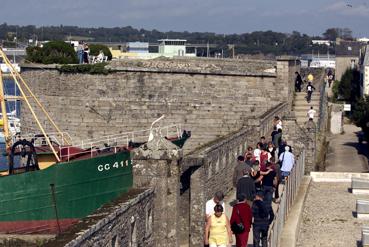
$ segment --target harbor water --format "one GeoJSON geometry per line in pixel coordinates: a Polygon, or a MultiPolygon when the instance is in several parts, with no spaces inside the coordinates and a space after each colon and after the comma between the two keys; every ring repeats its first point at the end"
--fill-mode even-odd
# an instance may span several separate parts
{"type": "MultiPolygon", "coordinates": [[[[15,83],[12,79],[8,78],[3,78],[4,86],[4,94],[7,95],[19,96],[19,90],[16,88],[15,83]]],[[[6,154],[6,153],[4,141],[3,139],[1,142],[0,140],[0,170],[4,170],[7,169],[8,165],[8,157],[4,155],[6,154]]],[[[9,113],[15,111],[17,115],[15,115],[18,119],[20,116],[20,106],[21,102],[19,101],[7,101],[6,105],[8,114],[9,113]]]]}

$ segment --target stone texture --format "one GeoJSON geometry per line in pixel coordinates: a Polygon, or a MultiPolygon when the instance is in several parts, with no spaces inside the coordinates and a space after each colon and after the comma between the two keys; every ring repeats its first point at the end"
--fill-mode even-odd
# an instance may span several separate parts
{"type": "Polygon", "coordinates": [[[361,227],[367,223],[354,217],[353,213],[356,209],[356,196],[348,192],[350,185],[349,183],[319,183],[311,182],[304,208],[302,224],[297,244],[298,247],[311,246],[340,247],[353,246],[357,246],[357,242],[361,240],[361,227]]]}
{"type": "MultiPolygon", "coordinates": [[[[166,117],[160,124],[182,123],[182,128],[192,130],[192,136],[185,148],[185,154],[220,137],[236,131],[246,124],[247,120],[252,117],[256,117],[279,104],[292,98],[291,88],[293,78],[289,78],[293,70],[288,61],[264,61],[244,62],[236,60],[224,61],[220,60],[200,61],[174,60],[165,61],[129,62],[134,64],[112,65],[114,72],[108,75],[62,74],[52,69],[24,68],[22,75],[58,125],[76,140],[91,138],[148,128],[153,120],[165,113],[166,117]],[[266,75],[259,72],[268,67],[277,64],[277,72],[266,75]],[[191,69],[203,68],[197,73],[181,68],[188,62],[191,69]],[[135,67],[135,70],[117,70],[122,65],[135,67]],[[217,73],[202,67],[217,67],[217,73]],[[242,74],[236,71],[251,71],[242,74]]],[[[27,132],[37,130],[35,122],[28,111],[22,108],[22,129],[27,132]]],[[[36,115],[40,116],[41,122],[46,123],[44,115],[38,110],[36,115]]],[[[46,124],[47,130],[52,131],[51,124],[46,124]]]]}
{"type": "Polygon", "coordinates": [[[113,203],[107,204],[75,225],[65,232],[57,236],[55,240],[52,240],[42,246],[57,247],[61,246],[72,247],[127,246],[154,246],[152,235],[153,230],[152,221],[152,215],[154,211],[153,206],[153,199],[154,193],[152,189],[145,190],[132,190],[124,194],[113,203]]]}

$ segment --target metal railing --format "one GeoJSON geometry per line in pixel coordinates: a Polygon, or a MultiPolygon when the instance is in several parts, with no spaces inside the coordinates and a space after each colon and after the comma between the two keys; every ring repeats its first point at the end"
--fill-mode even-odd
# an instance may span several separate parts
{"type": "Polygon", "coordinates": [[[292,206],[300,186],[302,180],[304,175],[305,165],[305,150],[303,150],[298,156],[296,160],[295,164],[288,179],[282,189],[280,197],[280,203],[275,213],[275,218],[271,225],[270,224],[268,239],[268,246],[272,247],[276,247],[280,246],[280,241],[285,222],[292,206]]]}
{"type": "Polygon", "coordinates": [[[182,132],[181,125],[177,125],[173,124],[173,125],[154,127],[156,128],[135,131],[122,133],[115,135],[108,135],[97,138],[84,140],[78,144],[72,141],[72,139],[69,134],[65,132],[59,133],[58,132],[48,133],[46,137],[38,134],[30,134],[14,137],[13,143],[17,140],[24,139],[33,140],[34,146],[46,146],[47,144],[46,139],[48,138],[54,146],[58,146],[58,155],[60,159],[69,161],[72,156],[79,156],[89,154],[91,158],[98,153],[103,152],[108,150],[116,153],[119,148],[128,147],[130,142],[147,142],[151,133],[164,137],[171,137],[182,138],[182,132]],[[66,142],[68,142],[72,145],[67,145],[66,142]]]}

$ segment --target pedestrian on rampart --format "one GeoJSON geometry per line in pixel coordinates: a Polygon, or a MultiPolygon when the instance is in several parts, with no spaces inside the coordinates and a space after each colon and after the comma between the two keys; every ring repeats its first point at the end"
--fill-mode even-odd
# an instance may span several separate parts
{"type": "Polygon", "coordinates": [[[253,220],[253,246],[255,247],[259,247],[261,242],[262,247],[267,247],[267,241],[269,225],[273,222],[274,218],[274,213],[271,206],[267,206],[263,200],[263,195],[261,194],[257,194],[254,201],[252,208],[253,220]]]}
{"type": "Polygon", "coordinates": [[[251,228],[252,220],[252,212],[250,204],[247,201],[246,195],[242,194],[239,195],[238,203],[233,206],[232,213],[230,220],[231,227],[236,225],[235,229],[233,227],[236,240],[236,247],[247,247],[248,240],[249,234],[251,228]],[[243,232],[242,229],[240,233],[235,230],[241,230],[240,229],[239,225],[242,224],[243,228],[243,232]]]}
{"type": "Polygon", "coordinates": [[[272,168],[272,163],[269,161],[267,161],[266,166],[266,168],[268,172],[264,173],[263,174],[262,185],[263,183],[264,202],[265,202],[267,206],[271,206],[272,202],[273,194],[274,190],[273,185],[277,182],[275,181],[276,177],[276,173],[272,168]]]}
{"type": "Polygon", "coordinates": [[[235,166],[233,176],[233,185],[236,189],[237,185],[237,183],[240,178],[244,175],[244,171],[245,169],[249,172],[247,173],[251,172],[251,166],[247,165],[244,159],[244,156],[238,156],[236,165],[235,166]]]}
{"type": "Polygon", "coordinates": [[[246,196],[246,199],[250,206],[251,206],[254,199],[256,193],[256,189],[254,180],[255,179],[251,178],[250,173],[248,169],[244,169],[243,172],[243,176],[238,180],[236,192],[236,197],[237,201],[243,199],[239,196],[242,194],[246,196]]]}
{"type": "Polygon", "coordinates": [[[224,208],[221,204],[216,204],[213,209],[214,213],[210,215],[207,219],[205,230],[205,234],[204,238],[205,245],[209,245],[209,247],[225,247],[233,242],[232,236],[232,232],[230,228],[229,218],[224,214],[224,208]]]}
{"type": "Polygon", "coordinates": [[[281,164],[281,174],[282,180],[290,175],[290,173],[294,165],[295,161],[294,156],[290,151],[290,147],[286,145],[285,150],[281,155],[280,154],[279,160],[281,164]]]}
{"type": "Polygon", "coordinates": [[[223,209],[225,205],[223,201],[224,197],[224,195],[222,191],[217,191],[214,195],[214,197],[206,202],[206,218],[210,217],[214,212],[214,206],[218,204],[222,205],[223,209]]]}

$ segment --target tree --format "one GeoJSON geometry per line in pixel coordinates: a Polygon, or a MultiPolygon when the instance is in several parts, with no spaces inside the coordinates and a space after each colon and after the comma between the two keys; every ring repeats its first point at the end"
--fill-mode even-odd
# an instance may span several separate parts
{"type": "Polygon", "coordinates": [[[339,38],[339,34],[337,28],[330,28],[326,30],[323,34],[324,39],[330,40],[331,41],[335,41],[338,36],[339,38]]]}
{"type": "Polygon", "coordinates": [[[36,47],[27,48],[27,60],[31,62],[47,64],[73,64],[78,63],[77,55],[73,48],[68,44],[63,41],[50,41],[44,45],[41,49],[36,47]]]}
{"type": "Polygon", "coordinates": [[[94,56],[97,56],[99,53],[101,49],[106,57],[107,56],[108,56],[108,60],[110,60],[112,59],[112,55],[108,47],[104,45],[96,44],[93,44],[89,45],[90,50],[90,54],[94,56]]]}
{"type": "Polygon", "coordinates": [[[357,103],[353,106],[352,118],[355,123],[357,126],[361,127],[364,132],[367,139],[368,141],[369,139],[369,97],[365,96],[364,98],[359,99],[357,103]]]}

